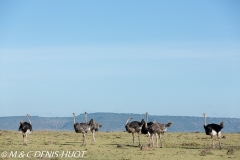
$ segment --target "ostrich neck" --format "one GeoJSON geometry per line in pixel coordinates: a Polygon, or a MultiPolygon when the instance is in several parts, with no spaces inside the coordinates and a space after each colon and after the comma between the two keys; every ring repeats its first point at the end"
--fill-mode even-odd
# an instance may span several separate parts
{"type": "Polygon", "coordinates": [[[85,123],[87,123],[87,114],[85,114],[85,123]]]}
{"type": "Polygon", "coordinates": [[[126,124],[126,126],[128,122],[131,118],[131,117],[127,119],[126,124]]]}
{"type": "Polygon", "coordinates": [[[145,128],[147,128],[148,118],[148,113],[146,113],[146,117],[145,128]]]}
{"type": "Polygon", "coordinates": [[[29,118],[28,119],[28,115],[27,118],[30,124],[31,124],[31,122],[29,118]]]}
{"type": "Polygon", "coordinates": [[[204,115],[204,124],[206,127],[206,115],[204,115]]]}
{"type": "Polygon", "coordinates": [[[75,114],[74,116],[74,125],[75,123],[75,114]]]}

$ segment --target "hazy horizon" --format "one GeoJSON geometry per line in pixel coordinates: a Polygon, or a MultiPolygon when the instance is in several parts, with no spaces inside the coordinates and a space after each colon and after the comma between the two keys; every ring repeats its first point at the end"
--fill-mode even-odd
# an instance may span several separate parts
{"type": "MultiPolygon", "coordinates": [[[[91,113],[87,113],[91,115],[92,114],[99,114],[97,113],[104,114],[122,114],[137,115],[143,115],[144,118],[145,116],[144,112],[143,114],[139,113],[140,114],[136,113],[123,113],[107,112],[93,112],[91,113]]],[[[192,117],[201,118],[204,116],[186,116],[182,115],[184,116],[176,115],[161,115],[149,114],[149,116],[162,116],[177,117],[192,117]]],[[[44,116],[32,115],[28,116],[31,117],[42,117],[57,118],[66,118],[73,117],[73,115],[65,116],[44,116]]],[[[214,117],[206,115],[207,119],[208,117],[211,118],[227,118],[234,119],[238,119],[240,118],[230,117],[214,117]]],[[[27,115],[17,115],[13,116],[9,115],[7,116],[0,116],[0,117],[4,118],[5,117],[24,117],[27,115]]],[[[83,116],[82,118],[84,119],[84,113],[76,113],[76,116],[83,116]]]]}

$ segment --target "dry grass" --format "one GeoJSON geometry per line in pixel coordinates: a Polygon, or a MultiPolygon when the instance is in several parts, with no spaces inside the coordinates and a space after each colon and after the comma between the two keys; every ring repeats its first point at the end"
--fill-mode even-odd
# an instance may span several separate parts
{"type": "MultiPolygon", "coordinates": [[[[149,147],[146,149],[136,146],[139,144],[132,145],[132,135],[125,132],[100,132],[96,134],[96,144],[91,144],[91,134],[88,133],[86,146],[82,146],[82,135],[74,132],[64,132],[42,131],[35,131],[29,135],[28,142],[28,146],[22,146],[22,136],[20,133],[12,131],[0,131],[0,154],[7,150],[8,155],[12,151],[17,151],[18,153],[16,157],[12,158],[4,158],[0,155],[0,159],[24,159],[18,156],[22,150],[25,154],[32,151],[29,159],[50,159],[54,160],[63,159],[118,159],[123,160],[134,159],[144,159],[148,160],[151,159],[184,160],[192,159],[196,160],[201,159],[240,159],[240,134],[229,134],[231,133],[222,134],[227,138],[221,139],[223,148],[222,150],[219,149],[217,141],[215,139],[216,149],[210,149],[211,141],[209,136],[207,136],[203,133],[166,133],[163,137],[163,148],[157,148],[149,147]],[[83,158],[79,157],[77,158],[61,157],[61,153],[66,151],[78,153],[76,151],[86,151],[83,158]],[[58,157],[49,156],[37,157],[33,158],[36,151],[50,151],[54,152],[58,151],[58,157]]],[[[149,139],[146,135],[141,135],[141,143],[146,147],[149,139]]],[[[26,154],[24,158],[27,159],[26,154]]],[[[135,137],[137,143],[137,136],[136,138],[135,137]]]]}

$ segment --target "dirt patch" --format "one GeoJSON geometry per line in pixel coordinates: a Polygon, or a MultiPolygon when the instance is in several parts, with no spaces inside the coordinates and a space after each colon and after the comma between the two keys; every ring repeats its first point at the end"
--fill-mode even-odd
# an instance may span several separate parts
{"type": "Polygon", "coordinates": [[[149,145],[143,144],[140,148],[141,150],[146,151],[149,149],[148,146],[149,145]]]}

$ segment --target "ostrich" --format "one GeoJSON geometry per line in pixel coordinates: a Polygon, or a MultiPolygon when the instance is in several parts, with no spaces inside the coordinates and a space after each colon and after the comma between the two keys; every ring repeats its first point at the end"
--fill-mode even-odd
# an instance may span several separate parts
{"type": "Polygon", "coordinates": [[[28,122],[23,122],[21,119],[20,123],[19,130],[22,134],[23,136],[23,145],[26,145],[27,147],[27,138],[28,134],[30,134],[32,130],[32,127],[31,122],[29,118],[30,115],[28,113],[26,116],[28,120],[28,122]]]}
{"type": "Polygon", "coordinates": [[[92,119],[91,119],[89,123],[92,124],[90,128],[90,129],[92,133],[92,143],[95,143],[96,142],[95,137],[95,132],[98,131],[99,128],[102,127],[102,124],[101,124],[97,122],[92,119]]]}
{"type": "Polygon", "coordinates": [[[158,139],[160,139],[160,148],[162,148],[162,136],[164,133],[165,132],[168,130],[166,129],[172,125],[172,122],[170,122],[166,124],[158,123],[153,123],[151,126],[150,125],[148,130],[150,134],[150,140],[152,143],[153,148],[154,146],[154,142],[153,137],[154,133],[156,135],[157,143],[157,148],[158,146],[158,139]]]}
{"type": "Polygon", "coordinates": [[[141,122],[136,121],[130,122],[132,123],[128,123],[129,120],[133,118],[131,116],[126,122],[125,126],[126,130],[128,133],[132,133],[133,139],[133,143],[132,143],[134,146],[134,133],[138,133],[139,146],[138,144],[139,147],[140,145],[140,135],[143,125],[146,124],[143,118],[141,122]]]}
{"type": "MultiPolygon", "coordinates": [[[[90,130],[92,133],[92,143],[95,143],[96,142],[95,137],[95,132],[98,131],[99,128],[102,127],[102,124],[101,124],[97,122],[92,119],[90,121],[92,125],[90,129],[90,130]]],[[[87,123],[87,112],[85,112],[85,123],[87,123]]]]}
{"type": "Polygon", "coordinates": [[[144,124],[141,131],[142,134],[148,134],[150,138],[150,134],[148,128],[149,130],[148,126],[150,126],[155,123],[155,121],[151,122],[148,122],[148,112],[146,112],[146,125],[144,121],[144,124]]]}
{"type": "Polygon", "coordinates": [[[150,126],[155,123],[155,119],[153,122],[148,122],[148,112],[146,112],[146,123],[144,120],[144,124],[142,128],[141,133],[146,135],[147,133],[148,135],[150,144],[149,142],[149,147],[151,143],[151,139],[149,131],[149,127],[147,126],[150,126]]]}
{"type": "Polygon", "coordinates": [[[82,133],[83,135],[83,144],[81,145],[86,145],[86,135],[88,131],[90,131],[92,125],[92,121],[91,121],[88,123],[76,123],[75,120],[75,113],[73,113],[74,121],[73,125],[76,133],[82,133]]]}
{"type": "Polygon", "coordinates": [[[215,146],[213,138],[214,135],[217,135],[219,143],[219,146],[221,150],[222,148],[220,140],[221,134],[221,130],[224,126],[224,122],[221,122],[220,125],[212,123],[213,124],[210,124],[206,125],[206,113],[203,113],[204,119],[204,127],[206,135],[210,135],[211,136],[212,144],[212,148],[215,148],[215,146]]]}

